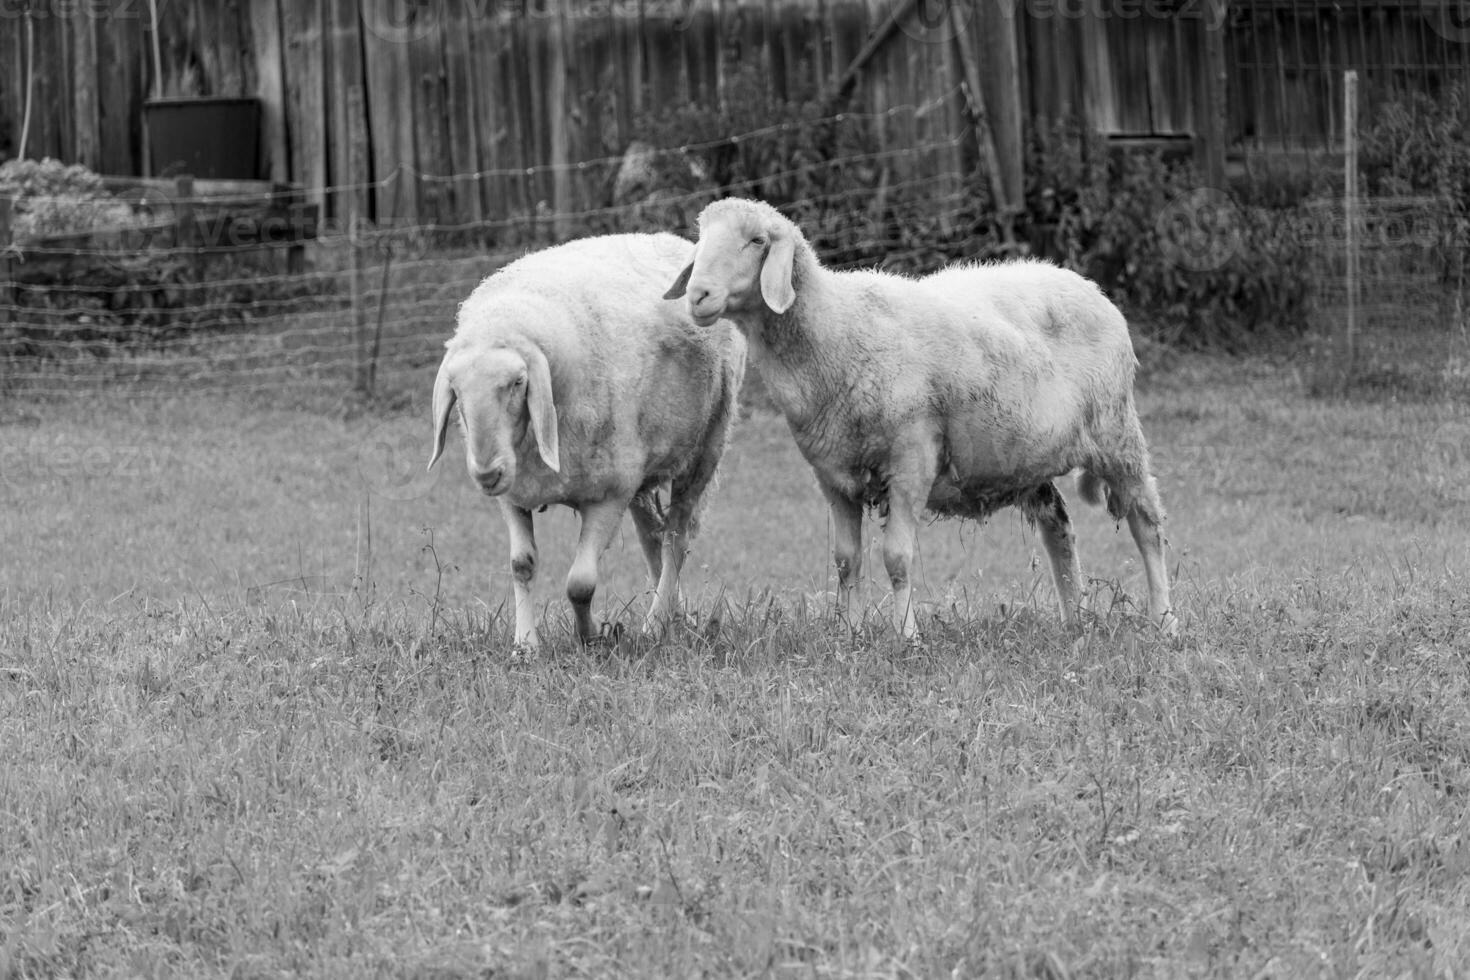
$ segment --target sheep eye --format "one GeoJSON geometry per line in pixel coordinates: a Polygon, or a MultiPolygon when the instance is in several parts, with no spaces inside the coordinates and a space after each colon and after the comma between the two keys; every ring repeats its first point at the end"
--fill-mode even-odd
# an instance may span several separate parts
{"type": "Polygon", "coordinates": [[[767,243],[767,238],[762,235],[757,235],[750,239],[750,244],[759,247],[764,247],[767,243]]]}

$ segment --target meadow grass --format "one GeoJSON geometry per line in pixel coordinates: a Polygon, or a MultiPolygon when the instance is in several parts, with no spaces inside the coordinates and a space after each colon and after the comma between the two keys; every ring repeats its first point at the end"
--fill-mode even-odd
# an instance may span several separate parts
{"type": "MultiPolygon", "coordinates": [[[[1463,405],[1308,401],[1290,370],[1265,362],[1198,358],[1147,378],[1140,400],[1165,495],[1183,638],[1169,642],[1137,615],[1142,577],[1129,538],[1096,510],[1074,506],[1092,605],[1078,631],[1060,625],[1038,540],[1011,514],[982,527],[941,522],[921,531],[922,644],[893,638],[881,582],[866,587],[867,623],[853,632],[830,618],[830,534],[816,487],[779,420],[759,409],[741,422],[688,567],[689,621],[660,643],[628,630],[612,644],[583,650],[570,640],[561,586],[576,526],[566,513],[540,517],[547,645],[534,655],[510,649],[503,530],[451,451],[443,475],[420,474],[429,436],[423,403],[336,410],[250,399],[69,400],[0,410],[0,958],[0,977],[546,977],[550,976],[1165,977],[1461,976],[1470,964],[1470,637],[1470,476],[1463,405]]],[[[608,553],[598,615],[635,627],[648,599],[631,530],[608,553]]]]}

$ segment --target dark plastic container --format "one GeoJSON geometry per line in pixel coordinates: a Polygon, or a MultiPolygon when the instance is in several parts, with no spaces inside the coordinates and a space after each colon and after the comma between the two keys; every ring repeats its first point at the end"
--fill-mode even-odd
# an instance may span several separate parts
{"type": "Polygon", "coordinates": [[[259,179],[260,102],[254,97],[189,97],[147,100],[143,109],[150,159],[150,176],[187,174],[200,179],[259,179]]]}

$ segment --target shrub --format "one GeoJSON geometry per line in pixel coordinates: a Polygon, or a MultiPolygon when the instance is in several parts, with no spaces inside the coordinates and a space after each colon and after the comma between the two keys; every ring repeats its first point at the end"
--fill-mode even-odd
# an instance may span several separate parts
{"type": "MultiPolygon", "coordinates": [[[[62,357],[74,355],[101,356],[123,347],[157,344],[190,333],[227,328],[252,320],[258,306],[317,296],[328,288],[326,281],[271,279],[272,255],[248,249],[212,257],[168,248],[154,248],[130,235],[108,235],[74,246],[79,260],[27,276],[12,288],[15,302],[22,313],[0,338],[0,353],[8,355],[62,357]]],[[[14,198],[12,233],[21,246],[52,236],[152,227],[157,216],[109,194],[102,178],[84,167],[50,160],[13,160],[0,165],[0,194],[14,198]]]]}
{"type": "Polygon", "coordinates": [[[17,241],[22,242],[48,236],[88,232],[96,229],[124,227],[136,223],[138,219],[133,207],[113,197],[106,189],[100,176],[80,165],[66,165],[49,158],[42,160],[10,160],[0,165],[0,195],[13,198],[12,234],[17,241]]]}
{"type": "Polygon", "coordinates": [[[1418,262],[1436,266],[1443,281],[1461,287],[1470,258],[1466,243],[1470,236],[1470,84],[1458,83],[1433,96],[1417,91],[1390,96],[1374,113],[1360,135],[1359,167],[1362,190],[1370,196],[1431,198],[1385,232],[1399,237],[1407,230],[1420,246],[1419,250],[1400,248],[1394,259],[1404,268],[1418,262]]]}
{"type": "Polygon", "coordinates": [[[1359,134],[1359,169],[1366,193],[1389,196],[1431,194],[1443,197],[1462,215],[1470,204],[1470,91],[1464,83],[1457,83],[1434,96],[1418,91],[1391,94],[1377,109],[1359,134]]]}
{"type": "Polygon", "coordinates": [[[1063,127],[1036,135],[1027,165],[1026,212],[1032,249],[1096,280],[1136,323],[1162,339],[1194,345],[1242,346],[1266,334],[1304,330],[1310,282],[1305,269],[1308,242],[1300,210],[1246,207],[1226,191],[1207,188],[1191,162],[1166,162],[1156,153],[1113,153],[1100,138],[1063,127]]]}
{"type": "MultiPolygon", "coordinates": [[[[1202,194],[1202,181],[1190,163],[1165,162],[1158,154],[1115,154],[1100,137],[1065,126],[1038,133],[1029,148],[1021,246],[1096,279],[1135,322],[1159,338],[1196,345],[1241,346],[1264,334],[1303,330],[1309,283],[1305,268],[1306,238],[1297,210],[1248,207],[1221,191],[1202,194]]],[[[692,161],[714,187],[712,195],[760,196],[797,220],[826,263],[836,267],[873,266],[920,275],[957,260],[993,258],[1016,250],[1004,245],[986,178],[978,169],[946,179],[896,180],[874,127],[882,123],[860,115],[826,116],[814,101],[774,101],[761,76],[747,69],[735,77],[720,108],[679,106],[642,119],[636,138],[670,155],[692,161]]]]}

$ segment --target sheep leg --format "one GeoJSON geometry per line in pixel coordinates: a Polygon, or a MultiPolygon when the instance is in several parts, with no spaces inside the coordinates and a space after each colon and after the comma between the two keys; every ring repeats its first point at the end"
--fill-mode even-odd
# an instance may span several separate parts
{"type": "Polygon", "coordinates": [[[662,521],[651,508],[647,498],[640,495],[635,497],[630,504],[630,510],[648,570],[650,587],[656,585],[661,578],[663,566],[661,548],[661,535],[662,521]]]}
{"type": "Polygon", "coordinates": [[[929,431],[926,426],[914,426],[895,434],[894,445],[904,447],[906,452],[893,458],[886,478],[888,513],[884,529],[883,550],[884,562],[894,593],[894,623],[901,636],[910,641],[919,639],[911,573],[919,523],[935,478],[940,452],[938,433],[929,431]]]}
{"type": "Polygon", "coordinates": [[[1165,513],[1150,467],[1146,441],[1136,414],[1130,409],[1111,459],[1099,460],[1100,465],[1088,468],[1094,473],[1101,475],[1111,492],[1108,502],[1108,510],[1115,518],[1126,517],[1131,534],[1142,558],[1149,591],[1149,616],[1168,636],[1178,635],[1178,622],[1173,613],[1164,550],[1163,524],[1165,513]]]}
{"type": "Polygon", "coordinates": [[[1076,538],[1063,496],[1054,483],[1050,482],[1037,486],[1022,506],[1037,529],[1049,559],[1063,619],[1070,625],[1076,625],[1081,601],[1080,587],[1081,575],[1080,563],[1076,548],[1076,538]]]}
{"type": "Polygon", "coordinates": [[[853,591],[860,578],[862,559],[861,543],[862,539],[862,504],[842,495],[837,491],[823,486],[823,491],[828,501],[834,528],[834,562],[838,579],[837,604],[837,614],[847,625],[853,625],[851,619],[851,600],[853,591]]]}
{"type": "Polygon", "coordinates": [[[683,565],[690,549],[689,544],[695,501],[678,494],[677,490],[671,497],[662,536],[661,574],[658,581],[654,600],[645,622],[645,632],[659,632],[666,628],[673,619],[680,601],[679,583],[683,565]]]}
{"type": "Polygon", "coordinates": [[[917,640],[918,631],[912,591],[911,568],[917,537],[917,529],[922,508],[922,500],[916,503],[912,495],[897,493],[890,488],[888,520],[884,529],[883,548],[884,563],[893,589],[895,629],[907,640],[917,640]]]}
{"type": "Polygon", "coordinates": [[[736,405],[735,395],[739,382],[727,372],[723,380],[723,396],[704,436],[702,447],[691,468],[671,481],[668,511],[664,516],[662,534],[661,571],[652,604],[645,622],[645,632],[661,632],[672,621],[681,600],[680,581],[683,565],[690,550],[691,539],[698,530],[697,514],[703,494],[713,479],[723,453],[736,405]]]}
{"type": "Polygon", "coordinates": [[[621,498],[588,504],[581,508],[581,530],[575,556],[567,578],[566,591],[573,610],[578,636],[582,643],[587,643],[597,636],[591,618],[591,602],[599,581],[598,567],[600,558],[616,534],[623,513],[628,507],[628,499],[621,498]]]}
{"type": "Polygon", "coordinates": [[[535,543],[532,512],[516,506],[501,498],[501,510],[508,532],[513,583],[515,628],[514,639],[516,644],[534,648],[539,645],[532,596],[532,587],[537,565],[537,552],[535,543]]]}
{"type": "Polygon", "coordinates": [[[1149,611],[1151,619],[1159,625],[1166,635],[1175,636],[1178,632],[1178,622],[1172,610],[1167,570],[1164,554],[1164,538],[1159,521],[1145,509],[1136,505],[1126,513],[1129,529],[1142,558],[1149,591],[1149,611]]]}

